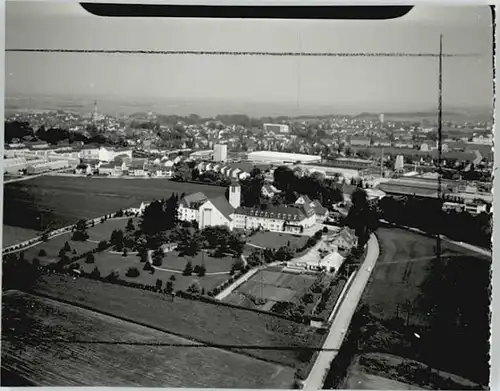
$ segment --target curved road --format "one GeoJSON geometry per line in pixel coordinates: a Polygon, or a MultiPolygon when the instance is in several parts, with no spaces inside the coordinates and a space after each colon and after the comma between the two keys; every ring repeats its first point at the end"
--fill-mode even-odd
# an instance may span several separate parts
{"type": "Polygon", "coordinates": [[[346,294],[337,314],[332,323],[324,344],[308,377],[304,383],[304,389],[311,390],[315,390],[322,389],[326,375],[332,362],[335,358],[340,347],[345,337],[345,333],[348,329],[363,292],[378,258],[380,250],[378,241],[375,235],[372,234],[367,245],[367,254],[365,260],[358,270],[350,287],[346,294]]]}

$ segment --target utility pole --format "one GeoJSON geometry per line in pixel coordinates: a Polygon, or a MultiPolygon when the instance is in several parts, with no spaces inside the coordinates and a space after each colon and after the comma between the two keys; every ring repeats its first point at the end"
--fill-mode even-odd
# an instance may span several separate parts
{"type": "MultiPolygon", "coordinates": [[[[439,93],[438,104],[438,185],[437,194],[438,204],[441,209],[442,205],[442,148],[442,56],[442,35],[441,33],[439,43],[438,79],[438,89],[439,93]]],[[[441,264],[441,237],[439,227],[438,230],[436,240],[436,251],[437,261],[441,264]]]]}
{"type": "Polygon", "coordinates": [[[383,171],[384,155],[384,148],[382,148],[381,153],[380,171],[381,179],[383,176],[383,171]]]}

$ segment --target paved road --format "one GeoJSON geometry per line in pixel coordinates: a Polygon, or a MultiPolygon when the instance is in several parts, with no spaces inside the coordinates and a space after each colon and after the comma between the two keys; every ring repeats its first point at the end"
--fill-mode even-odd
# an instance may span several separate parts
{"type": "Polygon", "coordinates": [[[354,279],[349,290],[346,294],[343,302],[332,324],[323,346],[323,350],[319,354],[313,367],[308,377],[304,383],[304,389],[311,390],[322,389],[325,377],[334,358],[344,339],[345,335],[369,278],[378,258],[380,249],[377,238],[372,234],[368,243],[367,255],[363,263],[354,279]]]}

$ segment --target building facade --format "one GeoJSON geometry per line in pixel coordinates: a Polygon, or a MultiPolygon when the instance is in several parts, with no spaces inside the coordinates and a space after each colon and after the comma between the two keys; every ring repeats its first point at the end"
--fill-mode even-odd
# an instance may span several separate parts
{"type": "Polygon", "coordinates": [[[216,162],[225,162],[227,159],[227,145],[225,144],[216,144],[215,146],[214,144],[213,155],[213,160],[216,162]]]}

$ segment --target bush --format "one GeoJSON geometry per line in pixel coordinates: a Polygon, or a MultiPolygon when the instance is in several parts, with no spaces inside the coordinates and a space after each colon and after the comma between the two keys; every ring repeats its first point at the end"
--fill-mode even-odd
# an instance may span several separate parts
{"type": "Polygon", "coordinates": [[[38,256],[43,257],[45,257],[47,255],[46,250],[42,248],[42,249],[39,250],[38,256]]]}
{"type": "Polygon", "coordinates": [[[95,256],[91,253],[87,253],[86,258],[86,263],[90,264],[95,262],[95,256]]]}
{"type": "Polygon", "coordinates": [[[184,270],[183,273],[184,276],[191,276],[193,272],[192,263],[189,261],[188,261],[184,270]]]}
{"type": "Polygon", "coordinates": [[[176,281],[176,279],[175,275],[172,275],[170,278],[171,281],[176,281]]]}
{"type": "Polygon", "coordinates": [[[201,277],[205,276],[206,272],[206,269],[204,265],[203,265],[198,268],[198,276],[201,277]]]}
{"type": "Polygon", "coordinates": [[[106,278],[107,280],[111,282],[117,282],[119,278],[119,271],[117,270],[113,270],[106,278]]]}
{"type": "Polygon", "coordinates": [[[140,271],[135,267],[132,267],[128,268],[126,275],[128,277],[138,277],[140,275],[140,271]]]}
{"type": "Polygon", "coordinates": [[[109,245],[107,241],[106,240],[102,240],[98,243],[97,247],[97,251],[100,252],[101,252],[109,248],[109,245]]]}
{"type": "Polygon", "coordinates": [[[95,279],[100,279],[101,277],[99,269],[96,266],[90,274],[89,277],[95,279]]]}

